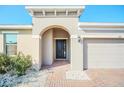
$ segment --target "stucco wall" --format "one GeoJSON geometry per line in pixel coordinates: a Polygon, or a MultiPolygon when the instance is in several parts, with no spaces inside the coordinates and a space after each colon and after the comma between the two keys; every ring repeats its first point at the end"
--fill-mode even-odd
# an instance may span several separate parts
{"type": "MultiPolygon", "coordinates": [[[[54,59],[55,61],[55,39],[53,38],[68,38],[67,42],[70,42],[70,44],[68,44],[68,58],[70,61],[72,70],[83,70],[83,65],[85,66],[87,65],[86,60],[90,60],[89,61],[88,63],[89,67],[95,67],[93,68],[100,67],[109,67],[107,68],[116,67],[122,67],[123,69],[124,65],[123,60],[124,60],[122,56],[117,56],[120,55],[124,55],[123,49],[124,45],[123,37],[124,35],[124,31],[122,30],[107,30],[103,29],[99,31],[97,30],[91,31],[89,30],[85,31],[87,30],[78,31],[78,27],[76,23],[77,23],[77,19],[73,18],[63,18],[63,20],[57,18],[57,19],[53,18],[52,20],[50,17],[51,20],[47,22],[45,22],[45,24],[48,23],[45,26],[43,22],[38,24],[37,22],[33,28],[33,36],[32,34],[32,30],[21,30],[15,29],[17,30],[12,29],[4,30],[0,30],[0,52],[3,52],[4,48],[3,47],[3,35],[2,31],[5,32],[18,32],[17,39],[17,50],[18,52],[22,52],[26,55],[28,54],[32,56],[33,60],[33,62],[37,64],[39,68],[41,68],[42,60],[45,65],[51,65],[53,61],[54,59]],[[108,44],[110,45],[106,47],[109,49],[104,51],[106,51],[106,54],[105,52],[104,56],[97,54],[98,52],[99,51],[100,51],[102,55],[102,51],[106,46],[108,44]],[[113,57],[113,59],[111,58],[109,63],[107,59],[106,60],[108,53],[109,50],[111,53],[109,56],[109,57],[113,57]],[[45,29],[50,27],[52,26],[54,31],[45,31],[48,29],[45,29]],[[99,48],[98,43],[100,42],[103,44],[99,47],[104,48],[99,50],[99,48]],[[82,39],[80,43],[78,40],[78,36],[81,36],[82,39]],[[97,63],[97,55],[98,55],[101,62],[97,63]],[[95,58],[94,58],[89,54],[91,54],[95,55],[95,58]],[[86,59],[86,55],[91,56],[86,59]],[[88,44],[89,50],[86,49],[86,48],[88,44]],[[70,24],[73,19],[74,23],[70,24]],[[93,46],[92,42],[96,42],[93,46]],[[115,56],[118,58],[114,59],[114,57],[115,56]],[[62,29],[65,29],[66,29],[66,31],[62,30],[62,29]],[[102,39],[101,41],[97,41],[100,39],[102,39]],[[110,44],[113,42],[114,42],[112,45],[110,44]],[[56,27],[58,27],[56,30],[55,28],[56,27]],[[67,31],[69,32],[69,34],[66,32],[67,31]],[[111,42],[109,42],[110,40],[111,37],[111,42]],[[106,40],[106,43],[103,42],[106,40]],[[115,54],[112,52],[116,52],[115,54]],[[55,27],[54,26],[52,25],[56,25],[55,27]],[[60,27],[61,28],[62,25],[62,28],[61,30],[60,27]],[[90,40],[87,39],[90,38],[90,40]],[[123,43],[118,43],[121,42],[123,43]],[[62,20],[62,24],[61,22],[62,20]],[[44,36],[43,34],[44,32],[44,36]],[[70,33],[70,37],[69,35],[70,33]],[[83,63],[84,61],[84,65],[83,63]]],[[[46,18],[38,20],[39,18],[34,21],[39,22],[42,20],[44,21],[46,20],[47,21],[50,18],[46,18]]]]}
{"type": "Polygon", "coordinates": [[[38,48],[37,46],[37,50],[35,50],[35,46],[32,47],[34,48],[32,48],[34,52],[33,56],[35,59],[36,63],[41,64],[42,64],[42,61],[40,57],[42,57],[42,54],[39,54],[43,51],[39,49],[41,49],[39,41],[40,43],[42,40],[41,41],[42,37],[42,34],[47,30],[51,28],[55,28],[55,27],[64,29],[64,30],[68,31],[68,32],[70,35],[70,40],[71,38],[70,43],[71,43],[70,45],[70,49],[68,50],[72,51],[70,53],[70,58],[71,68],[74,70],[82,70],[83,60],[83,56],[82,58],[83,54],[82,48],[83,45],[78,43],[77,38],[75,38],[75,36],[73,38],[73,35],[75,35],[77,36],[81,34],[80,33],[78,30],[78,21],[79,21],[78,17],[72,18],[43,18],[33,17],[33,24],[32,33],[34,37],[38,37],[37,38],[36,40],[36,38],[32,41],[35,43],[37,42],[37,44],[39,43],[38,48]],[[77,60],[78,58],[78,62],[77,64],[77,60]],[[79,56],[76,55],[78,54],[79,56]],[[81,50],[82,52],[80,52],[81,50]]]}
{"type": "Polygon", "coordinates": [[[78,20],[80,19],[76,18],[37,18],[33,17],[33,25],[34,23],[33,28],[33,35],[39,35],[41,33],[42,34],[46,29],[47,31],[47,28],[53,27],[51,28],[55,27],[59,27],[59,26],[63,27],[67,29],[68,32],[69,30],[69,33],[73,34],[77,34],[78,28],[78,20]]]}
{"type": "Polygon", "coordinates": [[[124,57],[123,59],[124,51],[123,53],[124,41],[123,37],[124,35],[124,31],[122,30],[115,30],[113,27],[111,31],[110,28],[106,28],[107,27],[103,28],[105,27],[101,28],[96,29],[96,27],[93,31],[93,27],[91,30],[84,30],[80,31],[83,43],[83,65],[84,69],[91,68],[123,68],[124,66],[124,61],[123,63],[124,57]]]}
{"type": "Polygon", "coordinates": [[[69,38],[69,36],[68,32],[64,31],[65,30],[58,28],[54,28],[56,29],[52,29],[54,30],[53,35],[54,38],[69,38]]]}
{"type": "Polygon", "coordinates": [[[67,47],[67,60],[69,60],[70,56],[69,58],[70,54],[69,41],[70,37],[69,39],[69,34],[67,32],[62,29],[58,28],[53,28],[55,29],[50,29],[44,32],[42,36],[42,60],[43,64],[47,65],[51,65],[54,60],[55,62],[56,58],[56,39],[65,39],[66,38],[67,45],[66,49],[67,47]]]}
{"type": "Polygon", "coordinates": [[[42,54],[42,60],[44,65],[51,65],[53,61],[53,30],[51,29],[47,31],[43,34],[42,39],[42,51],[43,49],[42,54]]]}
{"type": "Polygon", "coordinates": [[[17,33],[17,52],[21,52],[25,54],[26,55],[32,55],[32,45],[31,47],[32,43],[31,40],[32,42],[32,30],[21,30],[15,29],[17,30],[13,29],[9,29],[11,30],[8,29],[6,30],[1,30],[0,33],[0,52],[2,52],[3,54],[4,50],[4,33],[17,33]]]}
{"type": "Polygon", "coordinates": [[[32,55],[32,43],[33,45],[32,40],[32,31],[28,30],[22,30],[24,31],[19,31],[17,38],[17,50],[18,52],[22,52],[26,55],[32,55]]]}

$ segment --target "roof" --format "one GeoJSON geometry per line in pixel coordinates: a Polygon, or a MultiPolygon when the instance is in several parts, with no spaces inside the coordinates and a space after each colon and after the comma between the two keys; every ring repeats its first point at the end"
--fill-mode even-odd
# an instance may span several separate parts
{"type": "Polygon", "coordinates": [[[40,6],[34,5],[28,5],[24,8],[29,9],[35,9],[33,10],[38,9],[59,9],[57,8],[62,9],[67,9],[67,8],[71,9],[75,9],[80,8],[81,9],[86,7],[82,5],[58,5],[60,6],[54,5],[56,6],[52,5],[48,5],[50,6],[44,5],[40,6]]]}
{"type": "Polygon", "coordinates": [[[80,22],[78,25],[81,27],[89,27],[100,26],[104,26],[105,28],[105,26],[109,27],[110,26],[114,26],[119,27],[117,26],[122,27],[124,27],[124,23],[101,23],[97,22],[99,23],[89,22],[80,22]]]}
{"type": "MultiPolygon", "coordinates": [[[[124,30],[124,23],[100,23],[86,22],[81,22],[77,24],[79,25],[78,26],[79,30],[102,30],[100,29],[108,30],[112,29],[113,30],[124,30]]],[[[14,24],[16,25],[0,25],[0,29],[32,29],[32,25],[18,25],[14,24]]]]}
{"type": "Polygon", "coordinates": [[[78,25],[79,28],[77,29],[82,30],[91,30],[89,31],[96,30],[100,30],[98,31],[103,30],[123,30],[124,32],[124,23],[100,23],[86,22],[80,22],[78,25]]]}
{"type": "Polygon", "coordinates": [[[0,25],[0,29],[32,29],[32,25],[0,25]]]}
{"type": "Polygon", "coordinates": [[[45,6],[41,5],[43,6],[29,5],[24,7],[28,10],[28,11],[31,16],[40,17],[61,17],[59,16],[68,17],[79,17],[84,9],[85,7],[86,6],[78,5],[74,5],[72,6],[73,5],[68,6],[70,5],[66,6],[65,5],[61,6],[56,6],[58,5],[54,6],[49,6],[43,5],[45,6]]]}

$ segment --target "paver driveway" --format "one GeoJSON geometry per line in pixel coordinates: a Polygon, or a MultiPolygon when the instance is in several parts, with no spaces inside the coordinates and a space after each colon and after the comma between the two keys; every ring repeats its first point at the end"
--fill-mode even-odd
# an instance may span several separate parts
{"type": "Polygon", "coordinates": [[[93,87],[91,86],[96,87],[106,87],[108,86],[113,87],[120,86],[124,86],[124,69],[90,69],[85,71],[89,77],[91,79],[89,80],[66,80],[65,76],[66,70],[67,72],[70,68],[70,64],[68,62],[62,61],[56,61],[58,62],[53,62],[55,63],[51,66],[44,66],[43,69],[48,69],[49,71],[49,72],[45,85],[47,87],[93,87]]]}

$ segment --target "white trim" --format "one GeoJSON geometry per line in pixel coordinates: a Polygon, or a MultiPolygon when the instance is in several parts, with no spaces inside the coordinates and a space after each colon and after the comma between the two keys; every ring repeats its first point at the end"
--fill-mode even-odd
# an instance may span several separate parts
{"type": "Polygon", "coordinates": [[[124,35],[117,34],[109,35],[105,34],[107,35],[81,35],[81,38],[116,38],[121,39],[122,38],[123,40],[124,36],[124,35]]]}
{"type": "Polygon", "coordinates": [[[83,9],[84,11],[85,6],[76,5],[74,6],[36,6],[32,5],[34,6],[30,5],[25,7],[31,15],[31,16],[40,17],[76,17],[80,16],[80,15],[82,11],[83,9]],[[65,13],[60,15],[58,15],[57,16],[58,12],[63,12],[61,11],[65,11],[65,13]],[[70,15],[69,12],[73,12],[73,11],[77,12],[70,15]],[[52,15],[51,13],[46,15],[46,12],[52,12],[52,15]],[[36,14],[33,13],[37,12],[36,13],[36,14]]]}
{"type": "MultiPolygon", "coordinates": [[[[94,23],[88,22],[90,23],[86,22],[79,22],[78,25],[78,29],[79,31],[84,30],[92,30],[90,31],[99,30],[124,30],[124,23],[94,23]]],[[[21,29],[32,29],[32,25],[0,25],[0,29],[16,29],[14,30],[21,29]]],[[[67,9],[66,11],[68,11],[67,9]]]]}
{"type": "Polygon", "coordinates": [[[59,39],[57,40],[62,39],[69,39],[67,38],[53,38],[55,39],[59,39]]]}
{"type": "Polygon", "coordinates": [[[98,28],[94,27],[96,28],[92,27],[93,28],[89,27],[90,28],[86,27],[88,28],[83,27],[85,28],[78,28],[78,31],[105,31],[106,30],[113,31],[117,30],[115,31],[124,31],[124,28],[104,28],[106,27],[102,28],[98,28]]]}
{"type": "Polygon", "coordinates": [[[112,30],[116,31],[114,30],[124,31],[124,23],[90,23],[86,22],[82,23],[84,22],[80,23],[82,22],[78,23],[78,30],[81,31],[100,31],[109,30],[109,31],[111,30],[114,31],[112,30]]]}
{"type": "Polygon", "coordinates": [[[120,26],[124,27],[124,23],[105,23],[95,22],[97,23],[89,22],[79,22],[78,25],[80,27],[84,27],[89,26],[87,27],[92,26],[98,26],[96,27],[103,26],[108,26],[106,27],[113,26],[119,26],[120,28],[120,26]]]}
{"type": "Polygon", "coordinates": [[[65,8],[64,9],[68,8],[73,9],[78,8],[82,9],[83,8],[84,10],[85,6],[81,5],[54,5],[56,6],[51,5],[47,6],[47,5],[38,6],[34,5],[28,5],[24,8],[29,9],[48,9],[52,8],[59,9],[60,8],[61,9],[65,8]]]}
{"type": "Polygon", "coordinates": [[[0,25],[0,29],[32,29],[32,25],[0,25]]]}
{"type": "MultiPolygon", "coordinates": [[[[20,32],[16,31],[2,31],[2,36],[3,42],[2,47],[3,53],[7,54],[6,53],[6,45],[9,45],[7,44],[6,44],[5,40],[5,36],[4,38],[5,34],[17,34],[17,39],[16,37],[17,41],[17,44],[16,42],[17,48],[16,54],[18,50],[18,33],[20,32]]],[[[11,44],[14,45],[16,44],[11,44]]]]}
{"type": "Polygon", "coordinates": [[[11,34],[11,33],[14,34],[18,34],[20,32],[16,31],[2,31],[2,34],[8,34],[6,33],[11,34]]]}

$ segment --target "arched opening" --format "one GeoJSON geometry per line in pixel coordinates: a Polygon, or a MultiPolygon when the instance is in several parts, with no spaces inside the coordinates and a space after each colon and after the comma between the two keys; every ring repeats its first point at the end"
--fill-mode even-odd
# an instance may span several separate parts
{"type": "Polygon", "coordinates": [[[70,35],[65,29],[58,27],[54,27],[52,28],[47,29],[41,34],[42,40],[41,42],[42,46],[42,65],[50,65],[57,61],[64,61],[69,62],[70,60],[70,35]]]}

